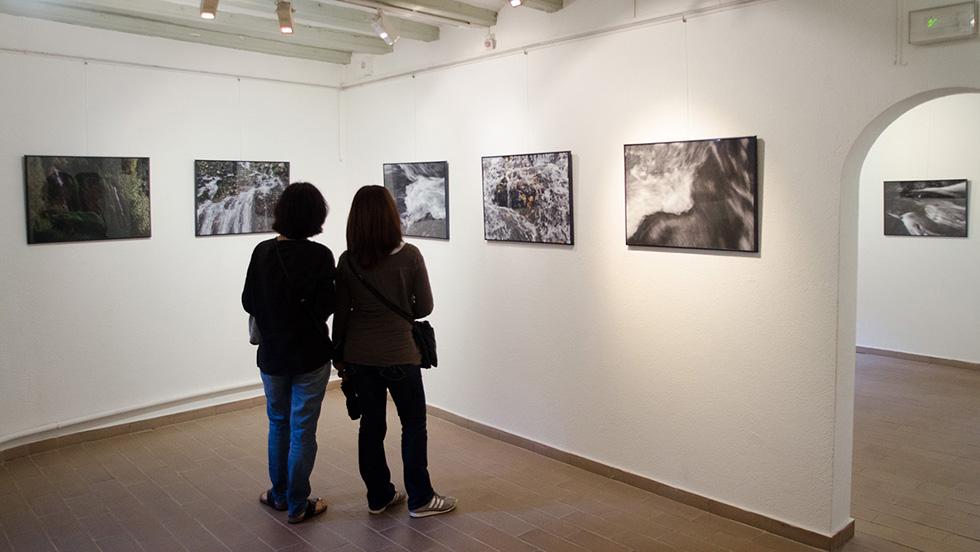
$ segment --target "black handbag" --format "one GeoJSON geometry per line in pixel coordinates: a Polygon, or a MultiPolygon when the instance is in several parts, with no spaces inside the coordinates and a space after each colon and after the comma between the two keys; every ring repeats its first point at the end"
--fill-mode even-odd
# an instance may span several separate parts
{"type": "Polygon", "coordinates": [[[349,255],[345,258],[349,267],[359,281],[375,296],[392,311],[404,318],[412,324],[412,335],[420,354],[420,367],[425,368],[437,367],[437,350],[434,329],[427,320],[416,320],[386,298],[371,285],[365,279],[354,267],[349,255]]]}

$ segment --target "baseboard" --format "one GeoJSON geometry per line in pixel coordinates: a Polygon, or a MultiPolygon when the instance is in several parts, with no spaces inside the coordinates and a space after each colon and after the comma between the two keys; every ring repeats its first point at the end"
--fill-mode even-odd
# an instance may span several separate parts
{"type": "Polygon", "coordinates": [[[686,491],[616,468],[485,425],[430,405],[426,408],[431,415],[480,434],[542,455],[604,477],[610,478],[692,507],[816,548],[833,552],[841,548],[854,536],[855,527],[853,519],[842,529],[832,536],[827,536],[686,491]]]}
{"type": "Polygon", "coordinates": [[[970,362],[915,354],[874,348],[869,347],[857,346],[855,351],[859,354],[868,354],[937,365],[976,370],[980,370],[980,363],[974,363],[970,362]]]}
{"type": "MultiPolygon", "coordinates": [[[[131,418],[139,414],[145,415],[150,407],[144,407],[89,420],[82,424],[69,425],[59,428],[69,433],[52,437],[44,437],[48,432],[43,430],[36,433],[36,440],[30,440],[31,436],[24,437],[31,442],[0,450],[0,462],[5,462],[17,458],[50,450],[152,429],[235,411],[251,408],[265,403],[264,394],[256,397],[230,401],[226,403],[191,409],[180,412],[151,417],[131,422],[113,423],[114,420],[131,418]],[[86,430],[85,427],[104,426],[86,430]]],[[[170,401],[156,405],[158,411],[171,407],[176,403],[197,401],[201,397],[191,397],[178,401],[170,401]]],[[[340,379],[328,382],[327,390],[340,387],[340,379]]],[[[260,384],[257,389],[262,389],[260,384]]]]}

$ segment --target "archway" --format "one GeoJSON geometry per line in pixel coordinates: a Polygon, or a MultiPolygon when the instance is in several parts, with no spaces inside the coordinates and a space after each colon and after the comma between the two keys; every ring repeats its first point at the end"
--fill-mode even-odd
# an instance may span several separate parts
{"type": "Polygon", "coordinates": [[[856,311],[859,184],[862,168],[871,148],[885,129],[912,108],[935,99],[955,94],[980,93],[980,89],[963,87],[959,88],[944,88],[921,93],[905,99],[889,107],[867,125],[854,142],[844,162],[841,175],[839,272],[838,277],[838,388],[848,382],[840,380],[849,373],[850,387],[853,391],[853,357],[856,346],[856,311]]]}
{"type": "Polygon", "coordinates": [[[896,103],[885,110],[865,127],[851,146],[842,168],[841,183],[839,251],[837,386],[838,392],[836,426],[838,436],[835,451],[835,477],[847,482],[843,490],[835,489],[834,508],[850,508],[851,469],[853,460],[853,428],[846,425],[854,422],[855,361],[857,330],[857,300],[859,216],[859,193],[862,170],[872,148],[887,128],[912,109],[928,102],[951,95],[980,93],[980,88],[944,88],[921,93],[896,103]]]}

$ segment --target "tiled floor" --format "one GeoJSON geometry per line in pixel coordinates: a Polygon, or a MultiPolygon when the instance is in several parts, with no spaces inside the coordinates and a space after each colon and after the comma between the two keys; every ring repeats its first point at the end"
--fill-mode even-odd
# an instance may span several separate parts
{"type": "MultiPolygon", "coordinates": [[[[284,514],[257,503],[258,494],[266,488],[264,410],[260,407],[24,457],[0,465],[0,552],[57,550],[234,551],[489,551],[802,551],[814,549],[670,501],[465,430],[441,420],[430,417],[430,469],[438,491],[459,497],[460,509],[448,515],[412,520],[402,505],[381,516],[368,515],[355,460],[356,424],[346,419],[342,396],[338,389],[327,393],[319,434],[320,449],[312,487],[331,504],[327,514],[297,525],[288,525],[284,514]]],[[[922,550],[980,550],[980,373],[858,354],[853,507],[858,536],[843,549],[848,552],[922,550]]],[[[389,436],[389,457],[397,474],[397,428],[389,436]]]]}
{"type": "Polygon", "coordinates": [[[980,371],[931,365],[877,356],[858,354],[856,377],[855,424],[851,515],[856,519],[857,536],[845,550],[852,552],[868,550],[899,551],[919,550],[943,552],[980,551],[980,371]]]}

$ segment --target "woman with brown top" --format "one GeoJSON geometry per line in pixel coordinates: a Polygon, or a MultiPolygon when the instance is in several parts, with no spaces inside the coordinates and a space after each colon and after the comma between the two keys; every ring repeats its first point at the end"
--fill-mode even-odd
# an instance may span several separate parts
{"type": "Polygon", "coordinates": [[[427,316],[433,310],[433,298],[423,257],[417,247],[403,242],[397,206],[389,192],[382,186],[364,186],[355,194],[347,224],[347,250],[338,260],[337,303],[333,326],[335,343],[339,343],[334,364],[343,379],[353,384],[361,416],[358,441],[359,471],[366,485],[369,513],[380,514],[389,507],[407,500],[411,517],[422,517],[449,512],[455,508],[456,498],[437,495],[432,488],[427,467],[426,403],[420,368],[420,355],[412,336],[412,325],[377,298],[358,278],[363,278],[388,300],[417,319],[427,316]],[[404,468],[404,479],[407,492],[394,489],[385,455],[386,404],[389,391],[402,424],[401,450],[404,468]]]}

